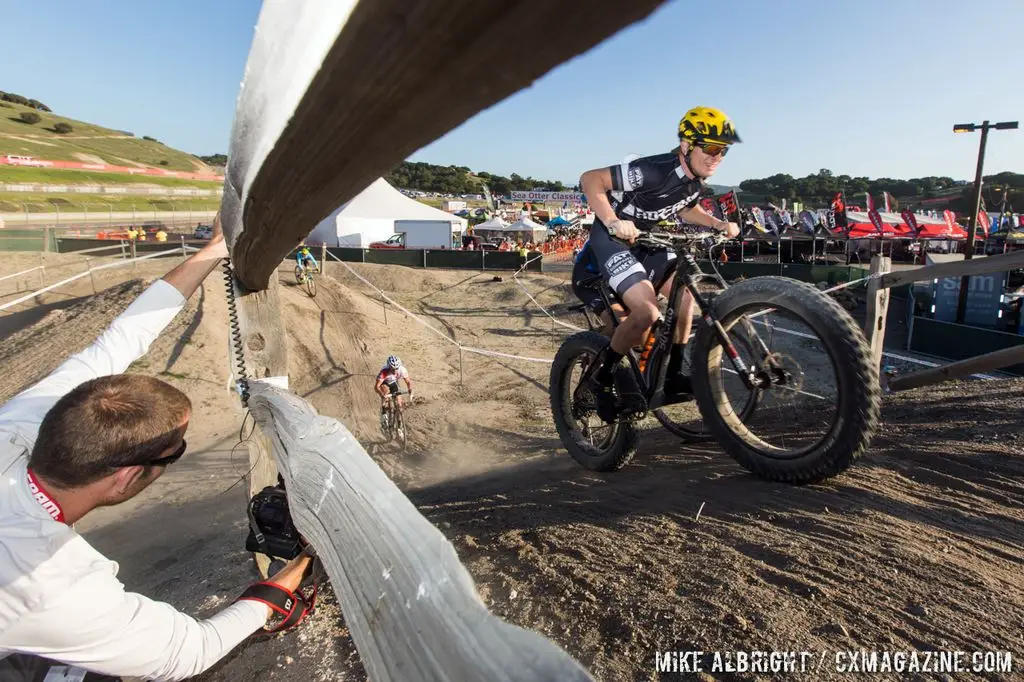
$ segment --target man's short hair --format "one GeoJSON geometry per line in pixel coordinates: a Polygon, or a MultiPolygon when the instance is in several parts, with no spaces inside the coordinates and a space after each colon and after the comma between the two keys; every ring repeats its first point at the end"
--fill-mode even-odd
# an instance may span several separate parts
{"type": "Polygon", "coordinates": [[[102,478],[119,466],[141,465],[156,458],[180,441],[179,429],[183,419],[192,407],[186,394],[158,379],[141,375],[121,374],[89,380],[60,398],[44,417],[28,465],[40,476],[59,487],[74,487],[86,485],[102,478]]]}

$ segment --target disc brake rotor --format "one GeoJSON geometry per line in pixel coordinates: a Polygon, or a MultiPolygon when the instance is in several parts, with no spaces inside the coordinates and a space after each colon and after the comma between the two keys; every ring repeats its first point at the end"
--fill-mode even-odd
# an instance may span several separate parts
{"type": "Polygon", "coordinates": [[[794,391],[801,391],[804,385],[805,375],[801,365],[791,356],[781,353],[775,352],[766,357],[760,371],[765,373],[772,386],[794,391]]]}

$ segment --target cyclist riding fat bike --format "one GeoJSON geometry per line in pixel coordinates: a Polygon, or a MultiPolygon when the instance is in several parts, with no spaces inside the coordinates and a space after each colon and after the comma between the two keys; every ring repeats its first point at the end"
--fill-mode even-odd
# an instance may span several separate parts
{"type": "MultiPolygon", "coordinates": [[[[604,280],[630,313],[614,331],[602,365],[596,375],[595,391],[599,416],[608,423],[614,420],[623,403],[614,388],[614,372],[629,349],[640,344],[660,316],[656,292],[669,293],[677,255],[671,251],[642,249],[631,245],[640,233],[654,229],[657,222],[677,216],[686,224],[722,230],[731,238],[740,234],[736,223],[719,220],[703,210],[698,204],[706,179],[713,174],[732,144],[741,142],[732,122],[721,110],[700,106],[687,111],[678,125],[679,146],[667,153],[627,160],[618,165],[590,170],[582,174],[580,185],[595,216],[588,243],[578,259],[590,258],[599,268],[604,280]]],[[[668,364],[665,393],[676,398],[691,394],[690,379],[681,371],[685,344],[690,332],[693,301],[688,291],[683,290],[677,307],[679,314],[668,364]]]]}
{"type": "Polygon", "coordinates": [[[319,267],[315,258],[312,254],[308,246],[301,246],[296,253],[296,262],[300,268],[304,268],[306,262],[310,262],[314,270],[319,271],[319,267]]]}
{"type": "Polygon", "coordinates": [[[384,411],[389,400],[396,397],[401,402],[398,383],[402,379],[406,385],[410,399],[413,395],[412,384],[409,373],[397,355],[390,355],[376,377],[375,390],[381,397],[381,410],[384,411]]]}

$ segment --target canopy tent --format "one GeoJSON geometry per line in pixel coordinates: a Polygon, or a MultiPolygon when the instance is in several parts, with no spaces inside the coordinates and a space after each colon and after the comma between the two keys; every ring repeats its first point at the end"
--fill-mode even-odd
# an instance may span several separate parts
{"type": "Polygon", "coordinates": [[[508,223],[499,216],[496,215],[489,220],[473,227],[474,234],[482,237],[493,238],[502,236],[508,223]]]}
{"type": "Polygon", "coordinates": [[[881,235],[871,222],[866,212],[848,211],[847,216],[849,228],[848,236],[852,239],[889,239],[896,238],[919,239],[965,239],[967,235],[965,230],[955,224],[950,228],[944,219],[921,214],[914,214],[919,230],[918,234],[914,235],[901,214],[889,212],[879,212],[883,228],[881,235]]]}
{"type": "Polygon", "coordinates": [[[557,216],[547,222],[547,227],[552,228],[563,225],[569,225],[571,224],[569,220],[567,220],[561,216],[557,216]]]}
{"type": "Polygon", "coordinates": [[[364,248],[374,241],[382,241],[395,234],[395,220],[412,220],[446,222],[450,224],[453,235],[457,236],[466,230],[467,221],[444,211],[425,205],[401,193],[382,178],[378,178],[353,199],[334,211],[317,225],[306,239],[306,244],[325,244],[329,246],[364,248]]]}
{"type": "Polygon", "coordinates": [[[533,221],[528,218],[522,218],[516,222],[506,226],[502,229],[503,235],[516,239],[535,242],[544,240],[547,233],[547,227],[533,221]]]}

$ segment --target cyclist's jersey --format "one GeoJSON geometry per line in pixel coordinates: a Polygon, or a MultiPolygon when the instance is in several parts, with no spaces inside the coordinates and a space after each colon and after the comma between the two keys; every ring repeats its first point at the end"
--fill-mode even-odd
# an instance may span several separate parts
{"type": "Polygon", "coordinates": [[[377,376],[377,380],[389,386],[396,386],[399,380],[409,378],[409,374],[404,365],[396,369],[385,366],[381,369],[377,376]]]}
{"type": "MultiPolygon", "coordinates": [[[[678,212],[696,205],[699,201],[703,187],[702,180],[686,176],[676,151],[634,159],[609,168],[612,180],[612,189],[605,194],[618,218],[633,221],[637,228],[646,231],[653,230],[659,221],[674,218],[678,212]]],[[[601,223],[599,218],[594,223],[601,223]]]]}

